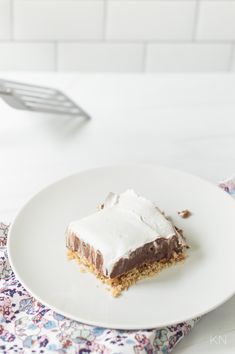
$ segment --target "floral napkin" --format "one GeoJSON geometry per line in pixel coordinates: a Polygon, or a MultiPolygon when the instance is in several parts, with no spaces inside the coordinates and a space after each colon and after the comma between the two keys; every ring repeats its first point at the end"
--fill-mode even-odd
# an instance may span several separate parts
{"type": "MultiPolygon", "coordinates": [[[[142,330],[134,331],[115,330],[91,326],[80,323],[65,317],[51,310],[36,300],[27,292],[16,278],[9,264],[7,254],[6,243],[9,225],[0,223],[0,352],[5,354],[18,353],[44,353],[77,354],[94,353],[107,354],[109,353],[120,354],[134,353],[139,354],[165,354],[170,353],[175,346],[194,326],[198,319],[193,319],[189,321],[159,329],[142,330]]],[[[219,184],[223,189],[231,194],[235,194],[235,179],[230,179],[219,184]]]]}

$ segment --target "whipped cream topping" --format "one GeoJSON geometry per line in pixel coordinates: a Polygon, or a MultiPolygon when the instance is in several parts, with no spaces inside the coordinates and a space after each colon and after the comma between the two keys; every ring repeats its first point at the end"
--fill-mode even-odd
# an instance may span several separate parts
{"type": "Polygon", "coordinates": [[[128,190],[120,194],[109,193],[101,209],[93,214],[71,223],[68,228],[68,233],[73,233],[77,235],[79,239],[92,246],[96,251],[99,250],[103,257],[103,264],[104,270],[109,275],[117,261],[122,258],[128,257],[131,252],[147,243],[155,241],[158,237],[170,238],[177,234],[177,232],[172,224],[162,213],[154,203],[138,195],[132,190],[128,190]]]}

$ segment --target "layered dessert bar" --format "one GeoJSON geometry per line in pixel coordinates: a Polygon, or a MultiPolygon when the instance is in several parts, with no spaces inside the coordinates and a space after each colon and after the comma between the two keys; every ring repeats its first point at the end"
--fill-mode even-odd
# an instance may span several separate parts
{"type": "Polygon", "coordinates": [[[155,204],[149,200],[137,195],[133,190],[129,190],[120,194],[109,193],[105,201],[96,212],[77,221],[71,222],[67,229],[66,238],[66,243],[68,250],[68,258],[75,259],[80,263],[84,265],[102,281],[110,286],[113,295],[117,296],[123,291],[140,279],[154,275],[164,268],[183,260],[185,257],[185,252],[187,245],[181,230],[177,229],[173,224],[155,204]]]}

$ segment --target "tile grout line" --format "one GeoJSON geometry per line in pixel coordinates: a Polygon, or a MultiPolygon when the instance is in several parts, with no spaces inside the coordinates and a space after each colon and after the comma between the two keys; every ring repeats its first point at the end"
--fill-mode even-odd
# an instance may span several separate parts
{"type": "MultiPolygon", "coordinates": [[[[82,3],[82,1],[99,2],[104,1],[102,0],[69,0],[72,1],[77,2],[81,1],[82,3]]],[[[150,1],[154,1],[159,2],[163,1],[166,2],[170,2],[174,3],[176,1],[174,0],[148,0],[150,1]]],[[[68,0],[50,0],[56,3],[59,2],[65,2],[68,0]]],[[[194,0],[178,0],[181,1],[186,2],[190,1],[191,2],[196,1],[194,0]]],[[[212,0],[215,2],[220,2],[224,0],[222,0],[212,0]]],[[[107,1],[114,2],[119,0],[109,0],[107,1]]],[[[40,0],[43,2],[47,2],[49,0],[40,0]]],[[[129,0],[127,1],[133,2],[137,1],[135,0],[129,0]]],[[[30,1],[32,2],[35,0],[27,0],[26,1],[30,1]]],[[[146,0],[139,0],[144,2],[146,0]]],[[[19,0],[20,1],[24,1],[26,0],[19,0]]],[[[204,0],[207,1],[209,0],[204,0]]],[[[234,0],[229,0],[232,1],[234,0]]]]}
{"type": "MultiPolygon", "coordinates": [[[[198,40],[194,41],[190,40],[170,40],[172,39],[166,40],[150,40],[141,38],[138,40],[130,40],[120,39],[116,40],[114,39],[106,40],[105,43],[116,44],[141,44],[144,42],[148,44],[203,44],[208,45],[219,44],[224,45],[228,44],[235,43],[235,40],[198,40]]],[[[101,44],[105,41],[102,39],[62,39],[57,38],[53,39],[13,39],[13,43],[27,43],[31,44],[36,43],[37,44],[51,43],[76,44],[81,44],[85,43],[92,44],[101,44]]],[[[7,39],[0,39],[0,43],[6,43],[10,41],[7,39]]]]}

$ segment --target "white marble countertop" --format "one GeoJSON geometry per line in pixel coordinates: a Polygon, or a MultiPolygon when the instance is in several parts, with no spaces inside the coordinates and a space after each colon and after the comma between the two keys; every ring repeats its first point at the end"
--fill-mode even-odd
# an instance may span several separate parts
{"type": "MultiPolygon", "coordinates": [[[[194,173],[215,183],[235,173],[235,74],[194,74],[190,75],[172,74],[148,75],[136,74],[124,75],[52,74],[46,73],[30,74],[0,73],[0,77],[57,87],[62,89],[79,103],[93,118],[85,123],[78,118],[72,118],[36,113],[30,113],[11,109],[4,102],[0,100],[0,154],[1,162],[0,195],[0,220],[11,221],[18,210],[29,197],[50,182],[83,169],[104,165],[128,162],[157,163],[194,173]]],[[[174,352],[183,354],[234,353],[235,343],[235,296],[224,305],[202,318],[190,335],[179,344],[174,352]]]]}

